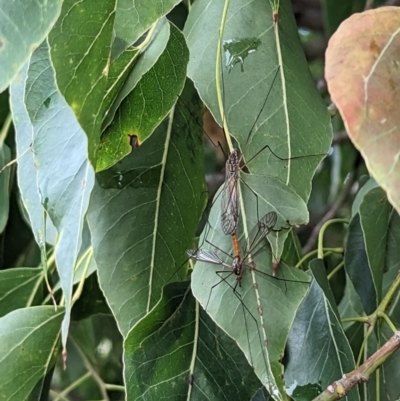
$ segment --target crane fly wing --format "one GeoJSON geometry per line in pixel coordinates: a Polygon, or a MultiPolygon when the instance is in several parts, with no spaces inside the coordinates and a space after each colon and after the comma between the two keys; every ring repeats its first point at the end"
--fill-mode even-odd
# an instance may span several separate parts
{"type": "Polygon", "coordinates": [[[222,229],[225,235],[232,235],[236,230],[238,222],[239,211],[238,204],[238,194],[237,189],[238,177],[237,173],[231,174],[227,170],[225,182],[222,194],[221,209],[221,219],[222,229]]]}
{"type": "Polygon", "coordinates": [[[249,237],[249,241],[247,245],[245,257],[249,257],[251,253],[253,256],[260,251],[262,247],[266,244],[266,238],[271,231],[273,231],[277,221],[277,216],[276,212],[272,211],[261,218],[260,220],[250,233],[249,237]]]}
{"type": "Polygon", "coordinates": [[[186,252],[189,257],[197,261],[199,261],[216,264],[219,265],[223,265],[225,266],[226,264],[219,255],[215,252],[211,250],[203,249],[199,249],[197,250],[187,250],[186,252]]]}
{"type": "Polygon", "coordinates": [[[269,232],[273,230],[277,222],[277,213],[273,211],[271,211],[261,218],[259,222],[258,221],[258,225],[264,232],[269,231],[263,235],[267,236],[269,232]]]}

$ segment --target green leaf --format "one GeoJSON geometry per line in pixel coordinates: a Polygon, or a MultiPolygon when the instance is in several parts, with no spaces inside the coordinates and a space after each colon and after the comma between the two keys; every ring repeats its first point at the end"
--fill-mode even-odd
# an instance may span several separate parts
{"type": "MultiPolygon", "coordinates": [[[[345,289],[343,297],[338,307],[339,312],[342,319],[347,318],[358,316],[362,316],[364,312],[360,299],[357,293],[354,288],[352,281],[347,277],[345,289]]],[[[346,323],[342,325],[346,328],[351,323],[346,323]]]]}
{"type": "MultiPolygon", "coordinates": [[[[350,347],[336,312],[336,305],[330,302],[331,292],[322,260],[313,260],[310,265],[314,278],[309,291],[298,311],[288,341],[288,362],[285,377],[286,388],[291,389],[291,397],[297,401],[303,401],[313,399],[309,397],[310,385],[320,392],[335,380],[342,378],[343,374],[350,372],[355,368],[355,361],[350,347]]],[[[361,400],[356,386],[347,396],[346,401],[361,400]]]]}
{"type": "MultiPolygon", "coordinates": [[[[282,399],[283,387],[282,377],[283,367],[280,362],[284,351],[286,340],[297,310],[307,291],[309,278],[305,273],[281,263],[277,272],[278,278],[269,276],[273,273],[272,261],[273,255],[266,244],[262,251],[251,256],[258,271],[252,274],[246,262],[242,279],[241,287],[234,292],[235,280],[231,269],[203,262],[197,262],[192,273],[192,286],[193,294],[214,321],[231,337],[237,342],[254,368],[257,375],[270,392],[275,394],[276,401],[282,399]],[[263,345],[268,340],[268,347],[263,345]],[[221,282],[223,278],[227,282],[221,282]]],[[[219,222],[219,203],[213,207],[209,219],[214,228],[205,231],[200,240],[202,244],[207,238],[207,243],[200,248],[212,250],[217,253],[229,266],[233,264],[231,236],[224,235],[219,222]]],[[[240,237],[243,260],[249,257],[244,255],[247,243],[253,243],[253,234],[257,231],[253,231],[248,235],[244,235],[240,237]]]]}
{"type": "Polygon", "coordinates": [[[261,385],[242,353],[233,340],[220,330],[200,307],[191,294],[188,282],[168,284],[164,289],[162,298],[152,311],[129,332],[124,344],[124,375],[127,379],[126,385],[128,401],[144,397],[150,399],[160,398],[178,400],[192,400],[205,399],[218,401],[222,399],[241,400],[249,400],[261,385]]]}
{"type": "Polygon", "coordinates": [[[365,195],[371,190],[378,187],[378,185],[374,179],[373,178],[369,178],[365,184],[361,187],[356,196],[352,204],[352,217],[359,212],[361,202],[363,201],[365,195]]]}
{"type": "MultiPolygon", "coordinates": [[[[83,227],[81,248],[77,256],[77,262],[73,279],[73,285],[78,284],[82,279],[84,272],[87,279],[90,276],[97,270],[97,266],[93,256],[93,251],[91,243],[91,234],[87,222],[86,220],[83,227]]],[[[59,280],[52,288],[54,293],[60,288],[61,288],[61,284],[59,280]]]]}
{"type": "Polygon", "coordinates": [[[1,10],[0,23],[0,92],[3,92],[16,76],[25,63],[28,61],[32,53],[46,37],[59,16],[62,4],[62,0],[29,2],[22,0],[9,1],[3,0],[0,5],[1,10]]]}
{"type": "Polygon", "coordinates": [[[41,269],[25,268],[14,268],[0,271],[0,317],[3,316],[12,311],[24,307],[30,307],[35,293],[40,287],[41,276],[43,272],[41,269]]]}
{"type": "Polygon", "coordinates": [[[0,393],[3,400],[24,400],[30,393],[37,383],[45,374],[54,360],[53,353],[58,342],[60,326],[64,313],[63,307],[55,312],[54,307],[46,306],[37,306],[14,311],[0,319],[0,393]]]}
{"type": "Polygon", "coordinates": [[[132,65],[134,60],[138,59],[133,71],[129,70],[129,77],[127,74],[122,81],[122,76],[119,78],[122,82],[123,86],[121,90],[117,93],[117,96],[111,107],[108,111],[103,123],[103,129],[111,123],[119,106],[120,106],[122,102],[131,92],[136,86],[139,81],[143,76],[156,62],[164,51],[168,43],[170,36],[170,25],[166,18],[162,18],[157,25],[151,37],[151,41],[141,54],[137,54],[141,49],[131,48],[122,53],[116,60],[112,61],[110,68],[110,73],[108,82],[113,79],[111,74],[115,74],[114,70],[118,68],[119,64],[123,64],[123,60],[131,55],[127,65],[132,65]]]}
{"type": "MultiPolygon", "coordinates": [[[[306,201],[311,191],[311,180],[319,162],[329,149],[332,137],[330,119],[312,80],[298,35],[297,29],[288,0],[280,1],[279,24],[274,26],[270,2],[262,0],[247,2],[232,1],[229,8],[222,43],[224,55],[222,62],[222,82],[225,118],[231,134],[239,143],[245,160],[249,160],[267,145],[281,158],[298,158],[285,161],[280,160],[267,149],[251,161],[248,167],[252,173],[266,175],[278,178],[286,184],[291,184],[297,193],[306,201]],[[254,130],[247,144],[248,136],[254,124],[254,130]],[[265,109],[261,109],[268,95],[265,109]],[[237,49],[231,45],[236,44],[237,49]]],[[[225,3],[206,0],[200,0],[193,4],[184,30],[190,51],[191,57],[188,67],[188,74],[194,82],[202,99],[221,125],[222,122],[217,101],[216,76],[216,58],[221,26],[222,10],[225,3]]]]}
{"type": "Polygon", "coordinates": [[[115,58],[131,45],[138,40],[141,35],[155,23],[164,16],[171,11],[174,6],[180,2],[179,0],[153,0],[150,8],[148,0],[119,0],[115,20],[115,35],[116,37],[113,46],[113,58],[115,58]]]}
{"type": "Polygon", "coordinates": [[[378,305],[378,291],[374,284],[373,273],[369,265],[368,256],[366,252],[364,237],[360,221],[360,217],[357,213],[352,219],[349,228],[349,233],[347,239],[345,258],[345,268],[349,277],[353,283],[355,289],[360,299],[365,312],[369,315],[375,311],[378,305]]]}
{"type": "Polygon", "coordinates": [[[363,11],[365,8],[366,0],[351,0],[343,2],[338,2],[334,0],[323,0],[322,3],[324,15],[325,29],[329,36],[333,34],[339,26],[341,22],[348,18],[351,14],[363,11]]]}
{"type": "Polygon", "coordinates": [[[400,217],[398,213],[393,210],[391,219],[389,224],[388,231],[387,244],[385,260],[386,269],[389,270],[394,269],[399,272],[400,268],[400,217]]]}
{"type": "MultiPolygon", "coordinates": [[[[27,399],[25,400],[28,401],[42,401],[46,396],[47,398],[50,391],[53,376],[54,372],[54,366],[47,371],[46,375],[39,380],[27,399]]],[[[49,365],[53,365],[53,360],[49,365]]],[[[55,355],[53,355],[54,361],[55,359],[55,355]]]]}
{"type": "MultiPolygon", "coordinates": [[[[146,140],[166,116],[175,103],[184,86],[186,75],[186,68],[189,55],[183,35],[173,24],[170,24],[170,36],[166,48],[151,69],[143,75],[135,87],[123,101],[113,121],[104,134],[102,140],[102,154],[98,170],[110,167],[132,150],[130,143],[130,135],[136,135],[139,144],[146,140]]],[[[147,67],[142,63],[138,63],[133,71],[132,76],[136,81],[136,73],[140,76],[143,68],[147,67]]]]}
{"type": "MultiPolygon", "coordinates": [[[[110,169],[98,174],[98,181],[91,200],[88,218],[101,287],[118,323],[121,332],[126,336],[130,328],[141,318],[151,310],[161,296],[161,289],[170,279],[177,281],[186,276],[186,268],[180,267],[187,259],[185,251],[189,247],[194,236],[206,197],[202,195],[204,187],[202,133],[198,126],[194,124],[188,111],[177,107],[174,114],[170,113],[169,120],[165,121],[145,143],[110,169]]],[[[188,86],[182,96],[193,110],[199,110],[198,103],[192,88],[188,86]]]]}
{"type": "Polygon", "coordinates": [[[30,64],[26,83],[25,100],[27,110],[33,126],[33,140],[34,158],[37,174],[37,184],[41,197],[41,201],[57,230],[58,234],[58,241],[55,247],[56,263],[62,287],[66,310],[62,330],[62,340],[65,347],[69,323],[74,272],[77,256],[80,249],[84,218],[88,207],[89,199],[94,183],[94,173],[93,168],[88,158],[88,140],[73,112],[57,89],[46,42],[33,55],[30,64]]]}
{"type": "MultiPolygon", "coordinates": [[[[44,210],[39,193],[37,178],[37,173],[34,160],[34,153],[31,149],[33,138],[33,126],[29,117],[25,104],[25,84],[27,77],[27,73],[29,64],[26,64],[20,72],[10,87],[10,101],[16,135],[16,139],[18,163],[17,175],[18,179],[18,185],[22,201],[28,216],[30,225],[37,244],[41,244],[45,235],[49,230],[45,229],[44,215],[44,210]]],[[[50,242],[48,236],[46,235],[46,242],[50,242]]],[[[50,221],[50,219],[46,219],[46,223],[50,221]]]]}
{"type": "Polygon", "coordinates": [[[52,64],[54,68],[58,88],[75,114],[81,126],[88,136],[89,159],[95,167],[103,116],[99,113],[105,92],[110,59],[110,53],[116,5],[116,0],[104,0],[100,3],[95,0],[87,0],[83,2],[78,0],[64,0],[60,17],[49,36],[49,42],[52,64]]]}
{"type": "Polygon", "coordinates": [[[376,290],[378,304],[382,298],[382,282],[386,256],[388,230],[392,212],[392,208],[386,197],[385,192],[380,188],[375,188],[366,194],[360,206],[360,221],[365,243],[365,248],[368,259],[368,265],[370,266],[373,282],[376,290]]]}
{"type": "MultiPolygon", "coordinates": [[[[11,169],[7,168],[0,173],[0,235],[4,230],[8,221],[9,209],[10,187],[10,170],[11,169]]],[[[9,147],[0,139],[0,171],[8,163],[11,161],[11,152],[9,147]]]]}

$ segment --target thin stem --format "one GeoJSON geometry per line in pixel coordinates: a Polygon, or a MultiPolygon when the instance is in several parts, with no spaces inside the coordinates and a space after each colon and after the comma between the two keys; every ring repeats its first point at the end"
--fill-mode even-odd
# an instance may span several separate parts
{"type": "Polygon", "coordinates": [[[43,226],[42,231],[39,231],[38,235],[39,237],[38,242],[39,240],[39,245],[41,257],[41,262],[43,271],[44,279],[49,295],[51,298],[56,311],[57,311],[57,304],[47,275],[48,271],[50,265],[48,261],[46,247],[46,219],[47,215],[45,209],[43,209],[43,221],[42,219],[43,226]]]}
{"type": "Polygon", "coordinates": [[[366,334],[363,340],[357,360],[357,366],[360,366],[361,361],[363,353],[364,352],[366,343],[369,337],[373,331],[375,322],[369,326],[367,330],[366,334]]]}
{"type": "MultiPolygon", "coordinates": [[[[295,266],[296,268],[300,268],[300,267],[305,261],[318,253],[318,250],[316,249],[312,251],[311,251],[302,257],[299,261],[295,266]]],[[[344,248],[340,247],[336,248],[324,248],[324,254],[323,256],[325,257],[333,253],[343,254],[344,250],[344,248]]]]}
{"type": "Polygon", "coordinates": [[[92,365],[79,345],[74,339],[71,335],[70,340],[80,355],[85,366],[88,370],[88,372],[93,378],[97,383],[102,394],[103,399],[107,401],[110,401],[107,392],[105,384],[92,365]]]}
{"type": "Polygon", "coordinates": [[[53,401],[58,401],[60,398],[65,399],[69,392],[76,388],[85,381],[91,377],[91,375],[89,371],[72,383],[60,393],[58,395],[53,401]]]}
{"type": "MultiPolygon", "coordinates": [[[[89,247],[85,252],[83,256],[87,258],[83,273],[77,289],[74,294],[72,298],[72,304],[74,304],[79,298],[82,292],[84,285],[86,277],[87,272],[89,267],[93,252],[93,248],[89,247]]],[[[83,259],[82,257],[79,262],[82,263],[83,259]]],[[[76,265],[79,266],[79,264],[76,265]]]]}
{"type": "Polygon", "coordinates": [[[230,0],[225,1],[219,32],[220,30],[220,36],[218,42],[216,58],[216,85],[218,104],[223,126],[223,127],[230,153],[232,153],[234,149],[231,139],[231,137],[228,126],[225,116],[224,104],[222,96],[221,83],[221,63],[222,57],[221,53],[222,43],[227,14],[229,6],[230,0]]]}
{"type": "Polygon", "coordinates": [[[328,280],[329,280],[339,271],[344,267],[344,260],[342,260],[328,275],[328,280]]]}
{"type": "Polygon", "coordinates": [[[377,315],[379,316],[377,317],[383,318],[385,320],[389,327],[393,332],[394,333],[396,332],[396,328],[387,314],[381,311],[378,311],[377,315]]]}
{"type": "Polygon", "coordinates": [[[125,387],[120,385],[110,384],[104,384],[105,388],[110,391],[116,391],[125,392],[125,387]]]}
{"type": "Polygon", "coordinates": [[[348,220],[339,218],[335,219],[332,219],[325,222],[322,226],[318,236],[318,258],[322,259],[323,257],[323,238],[326,230],[331,224],[340,223],[348,224],[348,220]]]}
{"type": "Polygon", "coordinates": [[[8,134],[10,126],[11,126],[12,118],[11,113],[8,113],[8,114],[0,132],[0,147],[2,147],[5,140],[8,134]]]}
{"type": "MultiPolygon", "coordinates": [[[[27,307],[32,306],[33,301],[40,286],[45,277],[45,275],[43,271],[42,270],[42,274],[39,276],[37,281],[31,292],[31,293],[26,305],[27,307]]],[[[50,296],[47,296],[48,300],[50,299],[50,296]]],[[[41,303],[44,304],[44,303],[45,302],[41,303]]]]}
{"type": "Polygon", "coordinates": [[[52,400],[53,401],[57,399],[61,399],[63,401],[69,401],[69,399],[63,396],[55,391],[50,389],[49,394],[53,397],[52,400]]]}
{"type": "Polygon", "coordinates": [[[362,317],[353,317],[341,319],[342,324],[343,323],[352,322],[357,322],[369,324],[370,323],[369,318],[370,317],[364,316],[362,317]]]}
{"type": "Polygon", "coordinates": [[[395,294],[400,285],[400,271],[399,273],[381,302],[378,308],[378,312],[380,311],[384,312],[388,306],[395,294]]]}

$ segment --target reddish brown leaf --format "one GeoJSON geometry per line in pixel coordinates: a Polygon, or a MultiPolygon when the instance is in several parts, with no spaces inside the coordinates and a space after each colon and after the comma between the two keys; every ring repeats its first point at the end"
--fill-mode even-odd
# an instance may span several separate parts
{"type": "Polygon", "coordinates": [[[363,155],[370,173],[386,191],[389,199],[400,213],[400,187],[399,183],[400,171],[400,114],[399,110],[400,96],[400,7],[383,7],[378,9],[356,14],[344,21],[330,40],[326,54],[326,78],[332,99],[340,111],[350,138],[363,155]]]}

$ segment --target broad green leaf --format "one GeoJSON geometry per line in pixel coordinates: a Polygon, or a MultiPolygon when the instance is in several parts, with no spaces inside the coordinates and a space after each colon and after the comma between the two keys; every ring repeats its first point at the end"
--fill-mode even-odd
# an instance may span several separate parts
{"type": "Polygon", "coordinates": [[[361,300],[365,313],[370,314],[374,312],[378,305],[378,294],[377,289],[375,286],[371,268],[369,265],[368,256],[366,252],[364,237],[360,221],[360,217],[357,213],[352,219],[349,227],[349,231],[347,239],[345,258],[345,268],[349,277],[353,283],[355,289],[361,300]]]}
{"type": "MultiPolygon", "coordinates": [[[[329,300],[331,291],[327,280],[323,260],[314,260],[310,264],[314,278],[309,291],[298,311],[289,336],[287,352],[289,356],[285,377],[285,382],[290,396],[296,401],[303,401],[313,399],[330,384],[355,368],[355,362],[351,349],[336,313],[336,304],[332,305],[329,300]],[[311,388],[315,393],[310,397],[311,388]]],[[[360,399],[356,386],[346,397],[347,401],[359,401],[360,399]]]]}
{"type": "MultiPolygon", "coordinates": [[[[365,326],[363,323],[357,322],[353,322],[345,329],[345,333],[351,348],[354,356],[357,357],[360,353],[364,338],[365,330],[365,326]]],[[[353,318],[356,315],[352,315],[353,318]]]]}
{"type": "MultiPolygon", "coordinates": [[[[151,310],[161,296],[161,289],[170,279],[177,281],[186,276],[186,267],[179,268],[187,258],[184,251],[191,245],[206,198],[203,193],[203,163],[202,134],[199,128],[193,121],[188,111],[177,107],[169,117],[145,143],[110,169],[98,174],[98,180],[90,204],[88,218],[101,287],[124,336],[135,323],[151,310]]],[[[187,103],[195,102],[196,106],[190,106],[194,110],[200,109],[191,87],[187,87],[182,95],[187,103]]]]}
{"type": "MultiPolygon", "coordinates": [[[[282,400],[283,386],[282,377],[283,367],[280,362],[284,352],[286,340],[297,310],[307,291],[309,278],[305,273],[281,263],[277,271],[278,279],[270,276],[273,272],[272,263],[273,255],[269,249],[266,239],[264,239],[265,245],[264,249],[251,257],[259,271],[252,273],[248,267],[249,259],[245,264],[241,287],[237,287],[237,295],[232,291],[235,284],[235,277],[230,269],[204,262],[197,262],[192,273],[192,286],[193,294],[214,321],[231,337],[237,342],[249,361],[254,367],[257,375],[276,400],[282,400]],[[268,341],[268,347],[263,346],[268,341]],[[227,282],[220,282],[224,278],[227,282]]],[[[200,248],[215,251],[230,267],[233,261],[231,237],[223,234],[219,220],[219,203],[213,207],[208,221],[219,222],[212,228],[205,231],[199,241],[204,245],[200,248]]],[[[244,255],[247,250],[247,243],[253,244],[253,236],[257,231],[257,225],[249,235],[244,234],[240,239],[243,258],[249,258],[244,255]]],[[[257,217],[255,213],[256,208],[253,206],[253,217],[257,217]]]]}
{"type": "Polygon", "coordinates": [[[389,270],[393,269],[399,272],[400,268],[400,217],[398,213],[393,211],[389,225],[388,230],[387,245],[385,259],[386,269],[389,270]]]}
{"type": "Polygon", "coordinates": [[[366,193],[360,206],[360,222],[365,243],[365,249],[368,260],[368,265],[370,268],[373,281],[377,296],[378,303],[382,300],[382,282],[386,256],[388,231],[392,212],[392,208],[390,204],[387,200],[385,192],[380,188],[376,188],[366,193]]]}
{"type": "Polygon", "coordinates": [[[341,114],[348,134],[353,143],[361,153],[370,173],[385,191],[391,204],[400,212],[400,193],[398,183],[398,178],[400,171],[398,162],[400,122],[397,105],[400,99],[399,92],[395,90],[400,84],[400,77],[397,71],[398,56],[400,48],[399,34],[400,12],[399,7],[383,7],[353,15],[341,24],[339,28],[331,38],[326,53],[326,64],[325,75],[331,97],[341,114]]]}
{"type": "Polygon", "coordinates": [[[364,198],[364,197],[367,193],[373,189],[378,187],[378,185],[374,179],[370,178],[360,189],[357,193],[357,194],[352,204],[352,216],[353,218],[355,214],[359,213],[360,205],[364,198]]]}
{"type": "Polygon", "coordinates": [[[155,23],[164,16],[171,11],[174,6],[180,2],[179,0],[153,0],[150,7],[148,0],[119,0],[116,13],[115,22],[115,40],[113,46],[113,58],[115,58],[140,38],[141,35],[155,23]]]}
{"type": "MultiPolygon", "coordinates": [[[[343,297],[338,307],[339,313],[342,319],[347,318],[358,316],[362,316],[364,312],[363,307],[360,301],[360,299],[354,288],[352,281],[346,275],[346,284],[343,297]]],[[[346,328],[352,323],[343,323],[344,328],[346,328]]]]}
{"type": "MultiPolygon", "coordinates": [[[[92,246],[91,243],[91,236],[87,221],[85,221],[83,228],[82,235],[82,239],[81,248],[77,256],[77,261],[74,274],[73,281],[74,285],[79,283],[82,279],[82,276],[85,272],[85,277],[87,278],[93,274],[97,269],[96,263],[94,259],[92,246]]],[[[61,288],[61,284],[59,280],[52,288],[54,293],[61,288]]]]}
{"type": "Polygon", "coordinates": [[[238,400],[249,400],[261,385],[235,342],[219,329],[201,308],[191,294],[188,282],[169,284],[164,288],[163,297],[153,310],[130,331],[124,343],[124,375],[126,379],[127,401],[143,398],[153,399],[160,398],[178,400],[196,400],[203,399],[219,401],[223,399],[238,400]]]}
{"type": "Polygon", "coordinates": [[[17,175],[18,179],[18,185],[24,207],[27,213],[27,217],[36,241],[39,245],[43,245],[44,239],[48,243],[53,243],[52,236],[48,234],[56,231],[50,219],[44,220],[44,209],[40,198],[37,180],[37,171],[35,166],[33,149],[31,149],[33,138],[33,127],[28,114],[25,104],[25,82],[27,77],[28,65],[27,63],[19,73],[10,87],[10,102],[16,135],[16,139],[18,163],[17,175]]]}
{"type": "Polygon", "coordinates": [[[81,244],[81,237],[84,219],[87,209],[91,192],[94,184],[94,171],[88,157],[88,140],[73,112],[57,89],[46,42],[33,55],[30,64],[26,83],[25,100],[27,111],[33,126],[33,139],[34,159],[37,172],[37,184],[41,197],[41,201],[58,232],[58,241],[55,247],[56,263],[65,300],[66,311],[63,322],[62,333],[63,346],[65,346],[68,330],[70,314],[74,269],[81,244]]]}
{"type": "Polygon", "coordinates": [[[101,126],[103,117],[100,113],[106,87],[108,72],[110,65],[110,55],[114,21],[116,8],[116,0],[104,0],[100,3],[96,0],[64,0],[60,17],[50,33],[48,40],[52,65],[55,71],[57,86],[74,113],[82,128],[86,132],[88,139],[89,158],[95,167],[97,157],[98,145],[100,140],[101,126]]]}
{"type": "Polygon", "coordinates": [[[25,400],[37,383],[45,374],[50,367],[59,337],[61,323],[64,313],[63,307],[56,312],[52,306],[37,306],[28,308],[19,309],[8,314],[0,319],[0,393],[3,401],[25,400]]]}
{"type": "Polygon", "coordinates": [[[19,71],[29,59],[32,53],[46,37],[60,14],[62,2],[61,0],[28,2],[21,0],[7,1],[9,0],[0,0],[0,7],[1,11],[0,18],[0,92],[4,91],[17,75],[19,71]]]}
{"type": "Polygon", "coordinates": [[[333,34],[342,22],[349,17],[354,13],[363,11],[365,8],[366,0],[350,0],[343,2],[338,2],[334,0],[323,0],[322,2],[325,26],[325,30],[329,36],[333,34]]]}
{"type": "Polygon", "coordinates": [[[224,35],[222,39],[222,74],[221,79],[226,122],[232,135],[239,143],[245,159],[249,160],[267,145],[281,158],[293,158],[284,162],[265,149],[250,162],[248,168],[253,173],[275,177],[288,184],[306,201],[311,191],[311,179],[319,162],[329,149],[332,135],[329,116],[312,80],[299,38],[296,25],[288,0],[280,0],[279,25],[274,26],[271,6],[268,1],[260,0],[244,3],[238,0],[231,0],[225,27],[221,26],[222,12],[225,2],[220,1],[201,0],[194,2],[184,30],[191,55],[187,73],[195,84],[201,97],[218,122],[222,123],[217,100],[216,77],[216,58],[220,32],[224,27],[224,35]],[[247,143],[248,136],[253,126],[253,132],[247,143]]]}
{"type": "MultiPolygon", "coordinates": [[[[163,52],[151,69],[143,75],[134,88],[122,102],[112,123],[107,129],[102,138],[102,152],[98,170],[108,168],[131,152],[130,135],[136,136],[139,144],[146,140],[166,116],[176,101],[183,88],[186,77],[186,68],[189,55],[183,35],[173,24],[170,24],[170,34],[168,43],[163,52]]],[[[143,67],[147,67],[138,63],[132,73],[133,80],[137,80],[136,67],[140,76],[143,67]]]]}
{"type": "Polygon", "coordinates": [[[43,272],[41,269],[25,268],[14,268],[0,271],[0,317],[3,316],[12,311],[23,307],[27,307],[31,306],[34,299],[35,293],[40,291],[41,287],[40,283],[43,272]]]}
{"type": "MultiPolygon", "coordinates": [[[[54,372],[54,366],[47,371],[46,375],[39,380],[27,399],[25,400],[28,401],[42,401],[49,394],[52,382],[52,380],[54,372]]],[[[49,366],[53,366],[53,362],[54,361],[50,362],[49,366]]],[[[54,360],[56,359],[56,355],[54,353],[53,356],[54,360]]]]}
{"type": "Polygon", "coordinates": [[[130,48],[123,53],[115,60],[111,62],[108,84],[113,78],[111,74],[115,74],[115,69],[121,64],[123,64],[123,59],[128,59],[128,67],[130,64],[133,68],[133,62],[137,59],[134,69],[131,74],[131,69],[128,70],[130,74],[119,78],[122,82],[123,86],[117,94],[117,96],[111,107],[108,111],[103,123],[103,129],[111,123],[119,106],[120,106],[122,102],[131,92],[136,86],[139,81],[143,76],[156,62],[164,51],[168,43],[170,36],[170,25],[166,18],[162,18],[157,24],[150,37],[150,44],[143,49],[135,48],[130,48]],[[131,55],[129,60],[129,54],[131,55]]]}
{"type": "MultiPolygon", "coordinates": [[[[0,233],[4,232],[8,219],[9,211],[10,185],[10,170],[11,169],[7,168],[0,173],[0,233]]],[[[8,163],[11,161],[11,153],[10,149],[2,140],[0,137],[0,171],[8,163]]]]}

